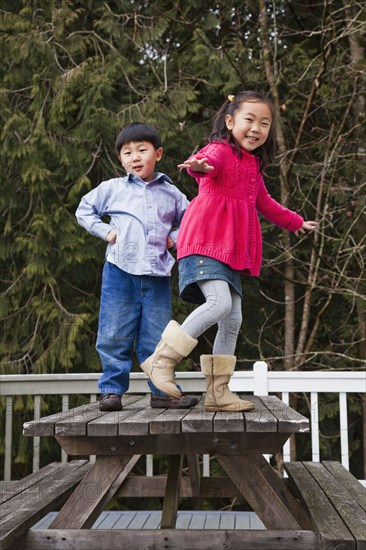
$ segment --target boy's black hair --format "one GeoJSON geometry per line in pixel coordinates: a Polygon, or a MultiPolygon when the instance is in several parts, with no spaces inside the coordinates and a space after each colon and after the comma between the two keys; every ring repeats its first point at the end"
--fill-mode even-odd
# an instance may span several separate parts
{"type": "Polygon", "coordinates": [[[122,146],[127,143],[132,142],[139,142],[146,141],[152,143],[155,149],[161,148],[161,142],[160,135],[158,131],[154,126],[147,124],[138,122],[134,122],[123,128],[119,133],[116,140],[115,145],[115,149],[118,156],[122,146]]]}
{"type": "MultiPolygon", "coordinates": [[[[229,143],[240,159],[242,157],[240,146],[232,134],[228,129],[225,122],[227,114],[233,116],[235,112],[243,102],[263,102],[267,104],[271,110],[273,120],[275,115],[273,103],[269,97],[254,91],[242,91],[226,100],[214,118],[212,130],[208,138],[208,142],[216,141],[229,143]]],[[[261,163],[261,170],[263,169],[274,160],[275,153],[274,132],[272,123],[266,142],[255,150],[253,154],[259,156],[261,163]]]]}

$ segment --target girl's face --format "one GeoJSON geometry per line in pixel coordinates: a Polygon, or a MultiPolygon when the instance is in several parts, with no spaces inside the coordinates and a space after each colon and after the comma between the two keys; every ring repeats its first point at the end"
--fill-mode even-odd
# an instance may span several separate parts
{"type": "Polygon", "coordinates": [[[246,101],[241,103],[240,107],[235,111],[233,115],[226,115],[226,125],[239,144],[241,148],[250,153],[265,143],[269,133],[272,122],[272,113],[270,108],[265,102],[259,101],[246,101]]]}

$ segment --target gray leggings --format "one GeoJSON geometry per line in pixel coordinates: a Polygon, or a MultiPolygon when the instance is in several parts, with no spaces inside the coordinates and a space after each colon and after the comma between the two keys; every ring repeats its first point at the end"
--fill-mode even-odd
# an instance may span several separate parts
{"type": "Polygon", "coordinates": [[[206,302],[193,311],[182,324],[181,327],[184,331],[194,338],[198,337],[214,324],[218,323],[218,329],[213,347],[212,355],[234,355],[238,335],[242,321],[241,300],[240,295],[235,292],[227,282],[220,280],[209,280],[197,282],[206,300],[206,302]]]}

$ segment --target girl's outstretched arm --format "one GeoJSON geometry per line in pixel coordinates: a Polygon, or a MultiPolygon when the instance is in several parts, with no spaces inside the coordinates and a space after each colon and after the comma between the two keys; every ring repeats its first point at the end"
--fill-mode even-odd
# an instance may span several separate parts
{"type": "Polygon", "coordinates": [[[319,225],[319,223],[314,221],[304,221],[302,227],[297,231],[294,233],[298,236],[299,232],[300,233],[304,234],[306,231],[304,230],[311,231],[312,231],[316,229],[319,225]]]}
{"type": "Polygon", "coordinates": [[[182,169],[184,168],[191,169],[192,171],[205,173],[212,172],[215,168],[207,163],[208,158],[201,158],[199,159],[195,157],[192,157],[188,159],[183,163],[178,165],[178,168],[182,169]]]}

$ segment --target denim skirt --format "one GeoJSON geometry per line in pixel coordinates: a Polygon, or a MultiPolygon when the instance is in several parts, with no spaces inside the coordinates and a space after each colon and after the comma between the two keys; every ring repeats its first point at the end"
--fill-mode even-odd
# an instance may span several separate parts
{"type": "Polygon", "coordinates": [[[225,281],[230,285],[232,289],[242,297],[242,291],[240,275],[240,271],[233,269],[227,265],[215,259],[206,256],[196,255],[190,255],[179,260],[178,264],[179,274],[179,291],[181,299],[187,302],[197,304],[201,304],[205,303],[205,298],[196,281],[211,280],[221,280],[225,281]]]}

